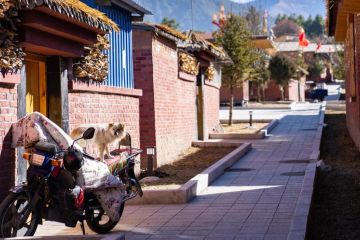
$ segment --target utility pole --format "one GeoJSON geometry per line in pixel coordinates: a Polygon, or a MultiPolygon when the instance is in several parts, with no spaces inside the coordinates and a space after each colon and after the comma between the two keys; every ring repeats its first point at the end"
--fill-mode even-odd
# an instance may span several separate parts
{"type": "Polygon", "coordinates": [[[191,1],[191,21],[192,27],[191,29],[193,32],[194,28],[194,22],[193,7],[193,0],[189,0],[191,1]]]}

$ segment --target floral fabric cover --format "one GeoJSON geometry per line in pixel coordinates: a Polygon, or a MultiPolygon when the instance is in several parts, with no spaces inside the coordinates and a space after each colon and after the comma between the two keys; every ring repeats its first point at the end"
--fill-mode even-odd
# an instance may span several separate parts
{"type": "MultiPolygon", "coordinates": [[[[81,169],[77,172],[76,183],[86,191],[93,191],[107,215],[109,216],[112,221],[118,221],[120,217],[119,212],[124,194],[125,188],[123,183],[116,177],[111,174],[107,165],[104,163],[94,160],[84,158],[84,163],[81,169]]],[[[21,147],[30,148],[37,142],[41,140],[56,144],[61,149],[66,149],[72,145],[73,141],[70,136],[65,133],[60,127],[40,113],[37,112],[27,115],[12,125],[12,148],[21,147]]],[[[82,151],[84,150],[76,143],[74,147],[82,151]]]]}

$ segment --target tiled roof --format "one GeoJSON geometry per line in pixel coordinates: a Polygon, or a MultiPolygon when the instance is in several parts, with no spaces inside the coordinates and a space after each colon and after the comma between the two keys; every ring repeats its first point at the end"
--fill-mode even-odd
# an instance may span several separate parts
{"type": "Polygon", "coordinates": [[[97,10],[92,8],[78,0],[44,0],[40,1],[34,0],[17,0],[19,4],[20,8],[32,8],[36,6],[44,5],[52,10],[68,16],[72,18],[76,19],[89,25],[106,31],[110,31],[113,29],[118,31],[119,29],[116,23],[115,23],[110,19],[103,13],[97,10]],[[41,2],[41,4],[38,3],[41,2]]]}

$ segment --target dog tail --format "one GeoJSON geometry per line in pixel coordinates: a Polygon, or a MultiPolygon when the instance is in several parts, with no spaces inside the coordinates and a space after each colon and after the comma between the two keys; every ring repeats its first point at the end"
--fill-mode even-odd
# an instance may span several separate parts
{"type": "Polygon", "coordinates": [[[71,138],[73,139],[78,138],[83,134],[86,129],[83,128],[83,127],[80,127],[73,129],[70,134],[71,138]]]}

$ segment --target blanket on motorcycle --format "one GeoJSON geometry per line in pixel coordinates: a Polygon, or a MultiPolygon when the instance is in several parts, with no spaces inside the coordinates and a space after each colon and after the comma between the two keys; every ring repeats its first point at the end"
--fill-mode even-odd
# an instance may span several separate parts
{"type": "MultiPolygon", "coordinates": [[[[76,179],[76,183],[86,191],[92,191],[96,196],[101,205],[111,220],[118,221],[120,217],[119,215],[119,211],[124,194],[124,187],[122,182],[116,177],[111,174],[107,165],[104,163],[86,158],[84,158],[83,167],[77,172],[76,179]]],[[[61,149],[66,149],[72,145],[73,141],[69,135],[65,133],[62,129],[49,119],[40,113],[37,112],[27,115],[12,125],[12,148],[20,147],[31,148],[36,143],[41,140],[55,144],[61,149]]],[[[73,146],[81,151],[84,150],[77,144],[73,146]]]]}

